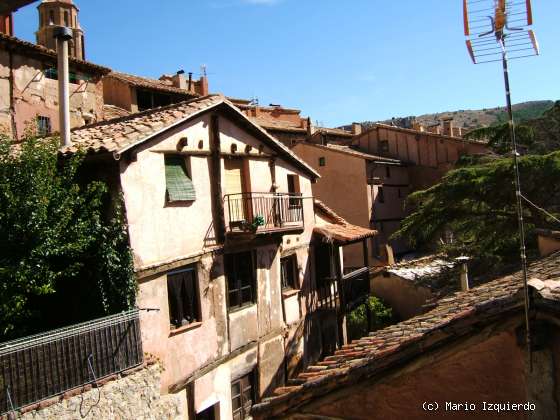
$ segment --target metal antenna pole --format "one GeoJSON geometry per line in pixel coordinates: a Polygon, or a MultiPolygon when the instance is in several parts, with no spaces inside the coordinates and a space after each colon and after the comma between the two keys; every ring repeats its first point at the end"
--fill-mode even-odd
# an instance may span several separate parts
{"type": "Polygon", "coordinates": [[[507,51],[505,45],[505,35],[502,34],[499,41],[502,51],[502,57],[504,78],[506,97],[507,109],[509,120],[509,125],[512,145],[512,149],[514,165],[516,198],[517,207],[520,242],[520,253],[522,268],[522,272],[524,291],[525,324],[526,330],[526,342],[528,354],[530,372],[532,372],[532,350],[529,314],[530,304],[527,275],[527,265],[525,241],[525,231],[523,217],[523,212],[520,175],[519,166],[519,155],[518,155],[514,121],[511,98],[510,89],[507,51]]]}

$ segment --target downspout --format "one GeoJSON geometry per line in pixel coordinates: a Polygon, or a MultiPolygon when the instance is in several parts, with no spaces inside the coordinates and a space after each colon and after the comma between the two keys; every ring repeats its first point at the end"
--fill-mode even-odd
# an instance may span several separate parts
{"type": "Polygon", "coordinates": [[[66,27],[57,27],[54,31],[54,38],[56,39],[58,56],[58,78],[59,100],[59,118],[61,141],[61,146],[71,146],[70,127],[70,115],[69,92],[69,71],[68,48],[68,43],[72,38],[72,31],[66,27]]]}

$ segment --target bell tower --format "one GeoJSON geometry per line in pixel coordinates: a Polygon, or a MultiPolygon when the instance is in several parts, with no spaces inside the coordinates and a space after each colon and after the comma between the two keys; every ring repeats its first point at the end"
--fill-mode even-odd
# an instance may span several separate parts
{"type": "Polygon", "coordinates": [[[78,20],[79,9],[74,4],[72,0],[43,0],[38,7],[39,13],[39,28],[36,34],[37,44],[56,51],[56,41],[54,37],[54,30],[56,26],[63,26],[71,29],[73,37],[69,44],[69,56],[78,59],[85,60],[85,51],[84,36],[78,20]]]}

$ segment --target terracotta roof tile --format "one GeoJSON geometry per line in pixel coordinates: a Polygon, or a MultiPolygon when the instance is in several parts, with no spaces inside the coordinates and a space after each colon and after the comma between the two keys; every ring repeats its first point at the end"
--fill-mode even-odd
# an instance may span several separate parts
{"type": "Polygon", "coordinates": [[[314,227],[313,233],[320,236],[326,241],[331,242],[346,243],[356,241],[377,235],[377,231],[365,228],[348,223],[345,219],[340,216],[322,202],[320,200],[314,199],[314,206],[317,211],[321,212],[334,223],[327,223],[323,225],[314,227]]]}
{"type": "MultiPolygon", "coordinates": [[[[15,37],[0,33],[0,45],[15,48],[19,48],[28,52],[45,56],[47,56],[55,60],[57,59],[57,55],[56,51],[47,48],[30,42],[25,41],[15,37]]],[[[112,72],[109,68],[92,63],[91,62],[69,57],[70,65],[74,65],[85,69],[91,72],[102,74],[106,74],[112,72]]]]}
{"type": "MultiPolygon", "coordinates": [[[[465,292],[460,292],[439,301],[434,310],[378,331],[372,332],[367,336],[352,342],[317,364],[321,369],[311,367],[298,377],[299,385],[277,393],[280,397],[267,398],[252,408],[259,417],[278,415],[319,395],[372,376],[385,367],[418,354],[454,336],[458,337],[469,331],[468,326],[477,325],[486,320],[491,321],[501,314],[522,308],[522,278],[520,272],[498,279],[465,292]],[[320,389],[315,385],[322,380],[320,389]]],[[[530,287],[536,292],[535,301],[554,305],[556,309],[560,309],[560,251],[550,256],[531,264],[528,270],[530,287]]]]}
{"type": "Polygon", "coordinates": [[[191,98],[199,97],[200,95],[194,92],[172,86],[172,85],[164,81],[118,72],[113,71],[104,77],[109,78],[113,78],[133,86],[182,95],[184,95],[186,99],[191,98]]]}

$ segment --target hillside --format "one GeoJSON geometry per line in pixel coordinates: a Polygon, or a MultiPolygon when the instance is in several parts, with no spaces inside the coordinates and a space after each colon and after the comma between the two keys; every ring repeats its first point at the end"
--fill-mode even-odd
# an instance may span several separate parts
{"type": "MultiPolygon", "coordinates": [[[[421,116],[398,117],[380,122],[388,124],[394,124],[402,127],[411,128],[413,119],[426,126],[439,124],[442,119],[449,118],[453,118],[455,126],[462,127],[467,130],[487,126],[499,124],[507,121],[507,113],[505,107],[492,108],[477,110],[462,110],[420,115],[421,116]]],[[[542,116],[548,110],[554,105],[554,101],[547,100],[543,101],[533,101],[520,103],[513,106],[514,116],[517,122],[521,122],[538,118],[542,116]]],[[[361,124],[366,126],[371,125],[373,121],[367,121],[361,124]]]]}

